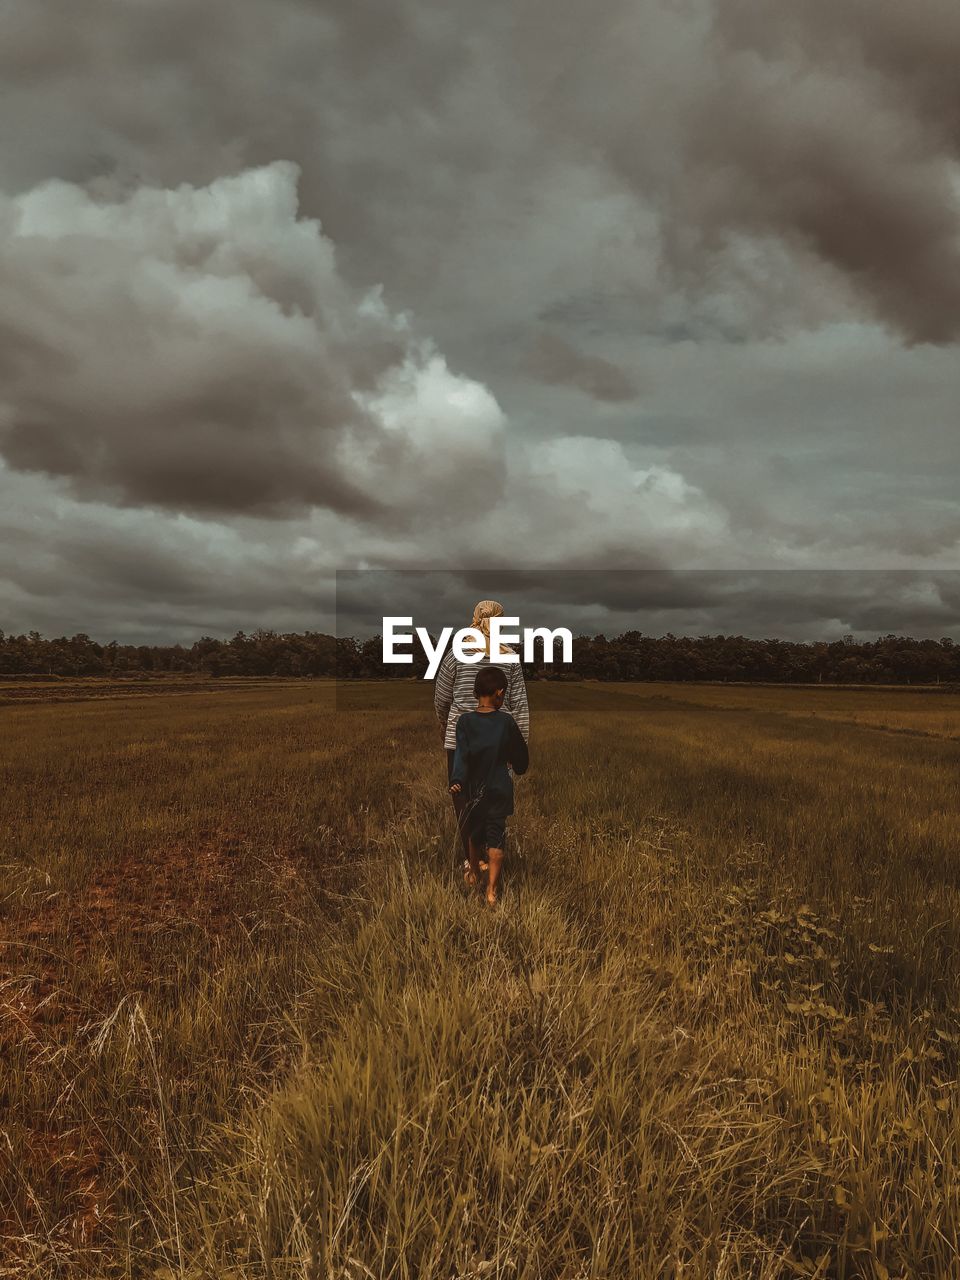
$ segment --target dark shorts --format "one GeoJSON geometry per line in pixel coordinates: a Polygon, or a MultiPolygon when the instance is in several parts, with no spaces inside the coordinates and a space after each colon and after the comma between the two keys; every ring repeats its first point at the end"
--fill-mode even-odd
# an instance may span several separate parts
{"type": "Polygon", "coordinates": [[[476,846],[483,848],[504,849],[506,829],[506,814],[486,811],[481,804],[472,810],[468,809],[464,816],[464,822],[468,834],[476,846]]]}

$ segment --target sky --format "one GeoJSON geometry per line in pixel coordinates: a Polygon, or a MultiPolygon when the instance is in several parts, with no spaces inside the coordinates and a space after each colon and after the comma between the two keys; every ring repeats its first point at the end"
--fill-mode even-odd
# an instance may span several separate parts
{"type": "Polygon", "coordinates": [[[574,630],[725,631],[813,638],[905,632],[959,636],[960,288],[960,10],[953,0],[810,0],[789,7],[758,0],[597,1],[335,0],[85,0],[82,24],[71,0],[0,0],[0,629],[134,641],[183,641],[245,629],[328,630],[337,624],[336,571],[393,574],[418,621],[443,601],[454,625],[467,625],[474,598],[510,588],[574,630]]]}

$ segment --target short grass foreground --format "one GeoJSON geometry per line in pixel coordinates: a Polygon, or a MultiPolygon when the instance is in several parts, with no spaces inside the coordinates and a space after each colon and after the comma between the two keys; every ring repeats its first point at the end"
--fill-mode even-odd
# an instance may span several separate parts
{"type": "Polygon", "coordinates": [[[310,1280],[634,1277],[946,1277],[960,1274],[958,787],[960,783],[960,699],[944,694],[591,686],[533,687],[532,770],[520,783],[503,900],[494,912],[464,892],[428,687],[369,685],[340,694],[316,682],[126,695],[6,706],[0,756],[0,1056],[0,1275],[310,1280]]]}

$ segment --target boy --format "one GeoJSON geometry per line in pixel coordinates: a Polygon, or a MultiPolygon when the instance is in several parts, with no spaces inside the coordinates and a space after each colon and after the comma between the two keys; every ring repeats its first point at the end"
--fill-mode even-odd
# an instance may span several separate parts
{"type": "Polygon", "coordinates": [[[478,885],[481,869],[481,850],[486,847],[489,875],[486,899],[491,906],[495,904],[503,858],[506,817],[513,813],[513,784],[508,764],[518,776],[526,772],[529,762],[528,747],[513,717],[501,711],[508,685],[506,674],[495,665],[479,669],[474,686],[478,709],[460,714],[456,726],[456,747],[450,777],[450,793],[457,795],[463,792],[466,799],[461,820],[468,837],[468,858],[464,873],[466,884],[478,885]]]}

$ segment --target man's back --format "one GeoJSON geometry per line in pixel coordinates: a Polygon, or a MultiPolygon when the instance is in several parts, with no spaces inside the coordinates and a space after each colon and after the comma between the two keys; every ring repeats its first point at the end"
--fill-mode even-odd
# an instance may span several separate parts
{"type": "MultiPolygon", "coordinates": [[[[448,749],[454,749],[456,740],[456,724],[460,716],[476,707],[477,701],[473,688],[478,671],[486,667],[497,665],[486,653],[476,662],[461,661],[449,650],[441,663],[435,683],[434,700],[437,717],[445,727],[444,746],[448,749]]],[[[503,711],[513,717],[525,739],[529,733],[529,712],[525,682],[521,663],[512,663],[500,667],[507,679],[507,690],[503,705],[503,711]]]]}

